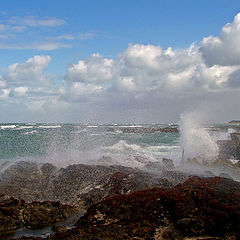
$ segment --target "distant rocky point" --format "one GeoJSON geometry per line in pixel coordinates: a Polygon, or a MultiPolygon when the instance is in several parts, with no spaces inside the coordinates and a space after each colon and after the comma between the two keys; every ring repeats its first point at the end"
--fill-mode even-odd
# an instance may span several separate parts
{"type": "MultiPolygon", "coordinates": [[[[124,133],[140,133],[138,134],[147,133],[153,133],[157,132],[170,133],[178,133],[179,131],[180,130],[176,127],[121,127],[117,130],[119,130],[124,133]]],[[[114,131],[114,129],[113,128],[109,128],[109,131],[114,131]]]]}
{"type": "Polygon", "coordinates": [[[236,125],[234,124],[239,125],[240,125],[240,120],[233,120],[228,123],[231,124],[236,125]]]}

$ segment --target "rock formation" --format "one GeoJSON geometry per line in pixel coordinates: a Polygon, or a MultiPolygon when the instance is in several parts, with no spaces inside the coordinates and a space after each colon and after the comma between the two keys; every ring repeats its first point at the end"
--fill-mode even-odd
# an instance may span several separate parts
{"type": "MultiPolygon", "coordinates": [[[[192,177],[183,183],[178,185],[173,188],[156,188],[139,191],[126,195],[117,195],[100,202],[89,207],[86,214],[78,220],[75,228],[51,235],[47,238],[48,240],[67,239],[71,240],[76,239],[159,239],[171,240],[174,239],[178,240],[185,239],[228,239],[235,240],[239,239],[240,229],[240,183],[234,181],[229,179],[217,177],[209,178],[192,177]]],[[[30,238],[21,238],[25,240],[30,238]]]]}

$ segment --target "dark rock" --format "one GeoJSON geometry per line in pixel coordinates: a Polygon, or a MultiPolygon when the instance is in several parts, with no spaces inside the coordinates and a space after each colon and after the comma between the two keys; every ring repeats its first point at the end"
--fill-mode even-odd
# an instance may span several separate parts
{"type": "Polygon", "coordinates": [[[219,153],[220,158],[229,158],[233,157],[236,159],[240,159],[240,133],[238,132],[233,132],[235,133],[231,133],[231,140],[221,140],[217,141],[217,143],[219,147],[220,152],[219,153]]]}
{"type": "Polygon", "coordinates": [[[5,195],[1,195],[0,202],[0,236],[6,232],[15,230],[23,227],[34,228],[39,228],[50,225],[54,223],[60,222],[66,220],[70,215],[74,213],[75,209],[70,206],[61,204],[60,202],[37,202],[27,203],[5,195]]]}
{"type": "Polygon", "coordinates": [[[159,127],[150,128],[140,127],[123,127],[125,128],[120,128],[120,130],[124,133],[140,133],[138,134],[149,133],[159,132],[170,133],[178,133],[179,131],[179,129],[178,128],[170,127],[161,128],[159,127]]]}
{"type": "Polygon", "coordinates": [[[91,206],[83,217],[79,219],[75,229],[68,230],[63,233],[58,233],[47,238],[50,239],[180,239],[184,239],[188,237],[192,239],[227,239],[227,236],[231,236],[231,239],[238,239],[240,231],[239,221],[240,219],[240,183],[232,181],[234,180],[219,177],[209,178],[193,177],[171,189],[156,188],[135,192],[129,195],[117,195],[91,206]]]}
{"type": "Polygon", "coordinates": [[[119,166],[82,165],[84,164],[73,165],[57,170],[56,167],[51,164],[42,164],[23,162],[19,162],[3,171],[2,180],[0,183],[0,193],[4,193],[19,199],[22,199],[29,202],[37,200],[44,201],[59,201],[73,205],[80,206],[78,207],[84,209],[92,204],[116,194],[122,193],[123,194],[152,187],[169,187],[173,185],[167,180],[159,176],[159,174],[155,174],[144,172],[140,170],[119,166]]]}
{"type": "Polygon", "coordinates": [[[174,168],[173,160],[165,158],[162,158],[162,162],[166,169],[167,168],[169,170],[175,169],[174,168]]]}
{"type": "Polygon", "coordinates": [[[57,233],[67,232],[65,231],[67,231],[67,227],[66,226],[58,225],[54,225],[52,228],[53,231],[57,233]]]}
{"type": "Polygon", "coordinates": [[[208,170],[206,170],[203,172],[203,176],[206,177],[215,177],[215,175],[212,171],[208,170]]]}
{"type": "Polygon", "coordinates": [[[164,170],[163,169],[164,167],[162,163],[158,162],[151,162],[147,163],[144,167],[149,170],[158,171],[164,170]]]}
{"type": "Polygon", "coordinates": [[[220,173],[219,176],[220,177],[232,179],[230,175],[227,173],[220,173]]]}

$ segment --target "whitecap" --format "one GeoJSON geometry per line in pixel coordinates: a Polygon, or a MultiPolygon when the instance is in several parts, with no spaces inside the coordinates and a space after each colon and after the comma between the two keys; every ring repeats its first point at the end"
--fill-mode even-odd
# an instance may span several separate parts
{"type": "Polygon", "coordinates": [[[3,129],[13,129],[17,127],[16,125],[1,125],[0,128],[3,129]]]}
{"type": "Polygon", "coordinates": [[[23,135],[27,135],[37,133],[37,130],[33,130],[33,131],[22,133],[23,135]]]}
{"type": "Polygon", "coordinates": [[[142,151],[142,150],[141,146],[140,146],[136,144],[129,144],[125,141],[124,140],[120,140],[119,142],[111,146],[106,147],[102,147],[104,148],[102,149],[109,150],[112,152],[117,152],[134,151],[142,151]]]}
{"type": "Polygon", "coordinates": [[[124,128],[141,128],[144,126],[138,125],[121,125],[123,126],[119,125],[119,127],[124,128]]]}
{"type": "Polygon", "coordinates": [[[16,129],[16,130],[29,129],[33,128],[35,126],[18,126],[16,129]]]}
{"type": "Polygon", "coordinates": [[[42,126],[38,126],[38,128],[48,129],[49,128],[61,128],[61,125],[40,125],[42,126]]]}

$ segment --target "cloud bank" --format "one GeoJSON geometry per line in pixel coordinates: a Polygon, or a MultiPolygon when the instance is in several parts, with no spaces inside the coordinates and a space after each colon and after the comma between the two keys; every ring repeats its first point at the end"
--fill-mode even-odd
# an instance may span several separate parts
{"type": "MultiPolygon", "coordinates": [[[[49,121],[59,122],[63,121],[74,122],[163,122],[176,121],[181,112],[193,108],[206,106],[212,119],[219,122],[239,117],[240,108],[237,103],[240,96],[240,14],[236,14],[233,22],[225,25],[222,29],[219,36],[210,36],[203,39],[199,46],[193,45],[186,49],[174,49],[170,47],[164,50],[161,46],[136,44],[130,44],[126,50],[122,52],[114,59],[106,58],[98,53],[93,54],[86,59],[82,59],[67,66],[66,73],[61,83],[56,84],[53,76],[45,72],[52,57],[45,55],[39,55],[30,58],[23,63],[14,63],[2,72],[0,79],[0,109],[7,114],[18,109],[19,118],[12,113],[8,116],[15,116],[16,120],[49,121]]],[[[20,21],[25,26],[45,26],[52,27],[65,23],[54,19],[48,19],[41,21],[34,18],[27,18],[20,21]]],[[[60,36],[71,40],[75,37],[70,35],[60,36]]],[[[2,119],[8,121],[13,120],[7,117],[2,119]]]]}

